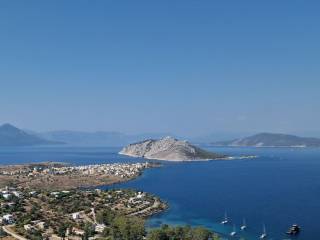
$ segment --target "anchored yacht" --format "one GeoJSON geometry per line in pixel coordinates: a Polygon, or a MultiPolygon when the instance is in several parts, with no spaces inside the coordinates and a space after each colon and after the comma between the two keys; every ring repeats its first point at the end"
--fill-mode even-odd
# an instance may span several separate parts
{"type": "Polygon", "coordinates": [[[247,228],[246,221],[247,220],[243,219],[243,224],[242,222],[241,229],[242,231],[246,229],[247,228]]]}
{"type": "Polygon", "coordinates": [[[260,239],[266,239],[267,237],[266,228],[264,224],[263,226],[263,232],[260,236],[260,239]]]}
{"type": "Polygon", "coordinates": [[[224,218],[221,222],[221,224],[227,224],[229,222],[228,217],[226,211],[224,217],[224,218]]]}
{"type": "Polygon", "coordinates": [[[236,227],[234,224],[233,226],[233,230],[230,234],[230,236],[234,236],[238,233],[236,231],[236,227]]]}

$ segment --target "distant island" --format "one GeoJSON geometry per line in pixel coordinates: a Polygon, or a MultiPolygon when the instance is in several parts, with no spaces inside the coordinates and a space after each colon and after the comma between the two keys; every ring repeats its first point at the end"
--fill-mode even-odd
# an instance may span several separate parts
{"type": "Polygon", "coordinates": [[[0,126],[0,147],[15,146],[25,146],[46,145],[50,145],[63,144],[63,142],[53,141],[48,140],[32,134],[26,132],[10,124],[4,124],[0,126]]]}
{"type": "Polygon", "coordinates": [[[320,139],[314,138],[301,137],[293,135],[273,133],[262,133],[243,138],[227,141],[223,141],[212,143],[213,146],[224,146],[245,147],[320,147],[320,139]]]}
{"type": "Polygon", "coordinates": [[[227,156],[222,154],[215,153],[207,151],[193,145],[186,141],[182,141],[171,137],[166,137],[159,140],[149,139],[144,141],[131,144],[123,148],[119,153],[125,155],[135,157],[142,157],[148,159],[160,160],[173,161],[189,161],[221,159],[227,158],[227,156]]]}

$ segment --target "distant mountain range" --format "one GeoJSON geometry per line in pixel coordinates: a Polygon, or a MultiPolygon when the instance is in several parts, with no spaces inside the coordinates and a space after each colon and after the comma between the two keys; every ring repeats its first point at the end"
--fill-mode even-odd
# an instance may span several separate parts
{"type": "Polygon", "coordinates": [[[117,146],[126,144],[128,141],[126,135],[118,132],[90,132],[72,131],[64,130],[62,131],[54,131],[42,133],[38,133],[38,136],[53,141],[59,141],[64,142],[70,145],[81,146],[117,146]]]}
{"type": "Polygon", "coordinates": [[[131,135],[126,134],[118,132],[109,132],[99,131],[95,132],[73,131],[65,130],[59,131],[41,132],[37,132],[29,130],[23,130],[16,127],[10,124],[4,124],[0,126],[0,146],[24,146],[45,145],[49,145],[64,144],[72,146],[102,146],[115,147],[124,146],[132,142],[140,141],[147,138],[159,138],[168,135],[163,133],[151,133],[131,135]]]}
{"type": "Polygon", "coordinates": [[[320,147],[320,139],[316,138],[299,137],[299,136],[285,134],[269,133],[261,133],[255,135],[243,138],[227,141],[214,142],[212,145],[217,146],[224,146],[247,147],[245,146],[252,147],[320,147]]]}
{"type": "Polygon", "coordinates": [[[147,138],[160,138],[167,135],[163,133],[151,133],[132,135],[126,134],[119,132],[112,132],[102,131],[92,132],[74,131],[70,131],[66,130],[64,131],[54,131],[41,133],[37,133],[37,136],[52,141],[56,141],[63,142],[69,145],[78,146],[103,146],[114,147],[123,146],[127,145],[132,142],[140,141],[147,138]]]}
{"type": "MultiPolygon", "coordinates": [[[[125,134],[120,132],[102,131],[93,132],[73,131],[66,130],[64,131],[36,132],[28,130],[22,130],[10,124],[4,124],[0,126],[0,146],[23,146],[46,145],[51,145],[64,144],[72,146],[98,146],[119,147],[125,146],[133,142],[143,141],[145,139],[159,139],[172,134],[168,133],[161,133],[129,134],[125,134]]],[[[225,139],[227,135],[212,135],[201,138],[187,138],[193,142],[204,144],[210,143],[210,145],[219,146],[236,146],[273,147],[320,147],[320,139],[316,138],[312,138],[300,137],[293,135],[270,133],[261,133],[248,137],[235,139],[228,141],[220,141],[208,140],[211,139],[225,139]]],[[[178,138],[178,135],[173,137],[178,138]]]]}
{"type": "Polygon", "coordinates": [[[26,132],[10,124],[4,124],[0,126],[0,146],[25,146],[44,145],[48,145],[63,144],[62,142],[56,141],[51,141],[32,134],[26,132]]]}

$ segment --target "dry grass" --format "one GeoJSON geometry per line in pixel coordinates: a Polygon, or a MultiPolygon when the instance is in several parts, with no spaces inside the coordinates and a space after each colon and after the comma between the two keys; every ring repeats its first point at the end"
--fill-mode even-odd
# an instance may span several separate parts
{"type": "Polygon", "coordinates": [[[66,175],[57,175],[39,176],[33,177],[21,176],[18,178],[15,176],[0,176],[0,187],[4,187],[9,185],[13,185],[37,190],[37,189],[56,190],[63,190],[76,188],[83,187],[95,186],[108,185],[112,184],[126,181],[131,179],[125,179],[118,177],[114,176],[102,175],[83,175],[70,174],[66,175]]]}

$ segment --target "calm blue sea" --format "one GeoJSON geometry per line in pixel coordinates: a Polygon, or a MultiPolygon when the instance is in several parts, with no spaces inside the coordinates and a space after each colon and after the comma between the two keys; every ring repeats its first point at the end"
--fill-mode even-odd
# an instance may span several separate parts
{"type": "MultiPolygon", "coordinates": [[[[149,222],[149,226],[158,226],[164,223],[177,224],[203,225],[228,236],[234,223],[238,229],[244,217],[248,226],[247,231],[238,235],[246,239],[257,239],[262,230],[262,225],[265,224],[270,239],[290,239],[284,233],[291,224],[296,223],[301,224],[302,230],[300,236],[292,239],[309,240],[318,239],[319,231],[318,219],[320,215],[320,149],[260,148],[207,148],[213,151],[225,153],[233,156],[246,155],[259,155],[257,159],[249,159],[226,161],[213,161],[207,162],[166,164],[162,167],[148,170],[139,178],[127,183],[114,186],[119,187],[134,188],[153,193],[168,201],[171,209],[152,218],[149,222]],[[225,210],[232,221],[231,225],[223,226],[219,224],[223,217],[225,210]]],[[[131,162],[140,160],[118,155],[119,148],[103,148],[40,147],[36,148],[0,148],[0,164],[11,164],[46,161],[61,161],[76,164],[85,164],[115,162],[131,162]]]]}

